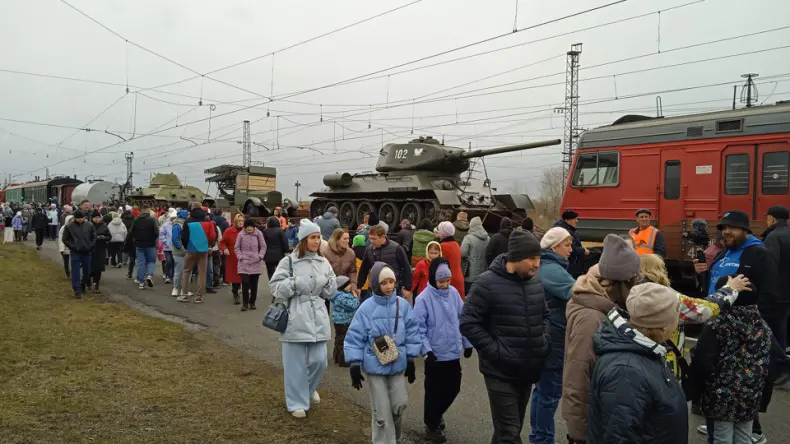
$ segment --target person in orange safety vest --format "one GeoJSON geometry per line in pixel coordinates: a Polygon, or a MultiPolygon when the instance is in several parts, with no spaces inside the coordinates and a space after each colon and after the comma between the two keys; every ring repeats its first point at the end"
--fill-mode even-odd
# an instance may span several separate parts
{"type": "Polygon", "coordinates": [[[634,243],[634,247],[638,255],[655,254],[664,258],[666,254],[666,248],[663,233],[657,228],[651,225],[651,211],[647,209],[640,209],[636,211],[636,219],[638,227],[631,229],[629,233],[634,243]]]}

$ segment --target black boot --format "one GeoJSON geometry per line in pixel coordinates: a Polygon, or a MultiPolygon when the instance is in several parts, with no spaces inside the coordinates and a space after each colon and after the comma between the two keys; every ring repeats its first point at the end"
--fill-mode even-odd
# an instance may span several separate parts
{"type": "Polygon", "coordinates": [[[234,305],[239,305],[241,302],[239,294],[236,291],[235,293],[234,291],[233,296],[234,305]]]}
{"type": "Polygon", "coordinates": [[[244,312],[248,310],[249,306],[246,304],[244,304],[241,309],[242,312],[244,312]]]}
{"type": "Polygon", "coordinates": [[[444,443],[447,441],[444,433],[439,426],[433,430],[427,427],[426,426],[425,439],[427,442],[436,443],[444,443]]]}

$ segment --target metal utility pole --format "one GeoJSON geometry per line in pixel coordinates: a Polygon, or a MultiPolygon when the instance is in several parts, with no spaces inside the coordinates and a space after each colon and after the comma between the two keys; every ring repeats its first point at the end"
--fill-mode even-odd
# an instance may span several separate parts
{"type": "Polygon", "coordinates": [[[46,168],[45,172],[45,176],[46,180],[49,180],[50,178],[49,168],[46,168]]]}
{"type": "Polygon", "coordinates": [[[565,113],[564,128],[564,145],[562,153],[563,171],[563,184],[566,183],[574,157],[576,142],[581,130],[578,125],[579,79],[579,59],[582,52],[582,43],[571,44],[571,50],[567,52],[566,75],[566,85],[565,104],[561,111],[565,113]]]}
{"type": "Polygon", "coordinates": [[[243,166],[247,167],[251,166],[251,153],[250,126],[250,122],[246,119],[243,123],[243,143],[242,141],[243,149],[243,166]]]}
{"type": "Polygon", "coordinates": [[[126,181],[127,186],[130,190],[133,186],[133,170],[132,163],[134,156],[133,152],[125,153],[126,165],[127,166],[126,181]]]}
{"type": "Polygon", "coordinates": [[[301,185],[301,183],[297,180],[296,184],[295,182],[296,192],[296,198],[297,204],[299,201],[299,188],[301,185]]]}
{"type": "Polygon", "coordinates": [[[742,89],[741,96],[741,102],[746,104],[747,108],[753,106],[752,102],[756,102],[758,99],[758,90],[752,79],[758,77],[758,74],[754,73],[748,73],[741,76],[747,79],[742,89]]]}

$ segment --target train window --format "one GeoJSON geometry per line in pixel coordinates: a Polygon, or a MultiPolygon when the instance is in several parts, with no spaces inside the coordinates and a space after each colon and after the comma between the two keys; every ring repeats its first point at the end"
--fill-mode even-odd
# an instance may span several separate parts
{"type": "Polygon", "coordinates": [[[725,195],[745,195],[749,194],[750,173],[750,159],[748,154],[734,154],[726,156],[725,171],[725,195]]]}
{"type": "Polygon", "coordinates": [[[578,187],[616,186],[619,182],[619,156],[618,152],[601,152],[599,153],[590,153],[580,154],[577,159],[572,179],[572,185],[578,187]]]}
{"type": "Polygon", "coordinates": [[[664,181],[664,199],[671,200],[677,200],[680,196],[680,181],[681,163],[677,160],[669,160],[665,162],[664,181]]]}
{"type": "Polygon", "coordinates": [[[788,175],[790,168],[790,152],[770,152],[763,155],[762,180],[762,193],[765,195],[780,195],[787,194],[788,190],[788,175]]]}

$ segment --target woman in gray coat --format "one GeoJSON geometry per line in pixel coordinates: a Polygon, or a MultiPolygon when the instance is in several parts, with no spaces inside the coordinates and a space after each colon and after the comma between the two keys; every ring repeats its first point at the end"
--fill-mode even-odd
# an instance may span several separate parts
{"type": "Polygon", "coordinates": [[[465,276],[466,293],[468,294],[470,288],[476,277],[487,269],[486,256],[486,251],[489,241],[489,236],[483,227],[480,217],[474,217],[469,223],[469,230],[462,242],[461,247],[462,266],[465,276]]]}
{"type": "Polygon", "coordinates": [[[269,282],[270,290],[276,302],[287,306],[289,310],[288,324],[285,332],[280,335],[284,373],[286,405],[287,409],[294,417],[304,418],[310,406],[310,402],[317,403],[321,400],[316,390],[320,382],[322,373],[327,367],[327,342],[331,338],[329,317],[324,301],[332,298],[336,292],[336,277],[328,260],[320,255],[321,234],[319,226],[306,219],[302,219],[298,232],[299,242],[293,252],[282,259],[269,282]]]}

